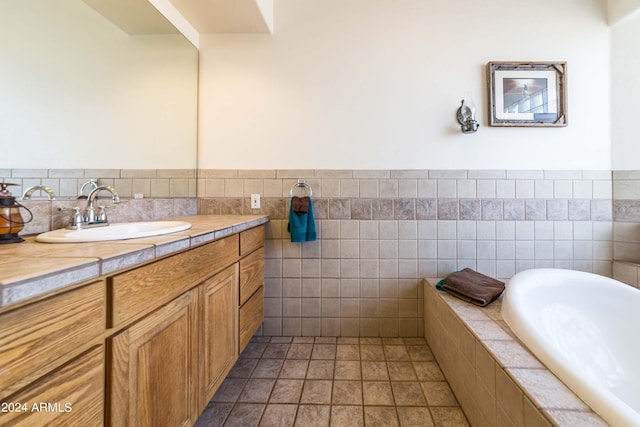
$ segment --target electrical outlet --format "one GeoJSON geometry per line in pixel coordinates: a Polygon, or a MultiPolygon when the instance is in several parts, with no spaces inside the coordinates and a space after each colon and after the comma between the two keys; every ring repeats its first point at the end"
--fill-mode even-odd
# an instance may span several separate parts
{"type": "Polygon", "coordinates": [[[251,197],[251,209],[260,209],[261,205],[260,194],[252,194],[251,197]]]}

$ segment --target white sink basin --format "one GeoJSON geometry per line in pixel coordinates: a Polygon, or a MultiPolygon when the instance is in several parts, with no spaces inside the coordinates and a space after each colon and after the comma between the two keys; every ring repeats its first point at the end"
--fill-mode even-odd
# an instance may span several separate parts
{"type": "Polygon", "coordinates": [[[48,243],[67,243],[107,241],[129,239],[162,235],[185,230],[191,228],[191,223],[183,221],[147,221],[145,222],[113,223],[107,226],[74,230],[60,229],[40,234],[36,237],[36,241],[48,243]]]}

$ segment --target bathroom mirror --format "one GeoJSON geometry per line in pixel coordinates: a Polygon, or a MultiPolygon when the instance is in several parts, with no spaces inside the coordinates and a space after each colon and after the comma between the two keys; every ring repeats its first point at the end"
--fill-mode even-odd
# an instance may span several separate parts
{"type": "Polygon", "coordinates": [[[198,52],[194,46],[167,22],[165,29],[125,30],[89,5],[96,0],[0,0],[0,148],[0,169],[195,169],[197,148],[197,94],[198,52]]]}

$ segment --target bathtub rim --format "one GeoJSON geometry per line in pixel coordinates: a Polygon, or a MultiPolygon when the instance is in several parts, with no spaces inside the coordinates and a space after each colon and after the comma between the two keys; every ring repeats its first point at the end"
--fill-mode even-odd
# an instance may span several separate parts
{"type": "Polygon", "coordinates": [[[532,287],[554,285],[536,283],[539,277],[546,275],[554,280],[562,280],[570,277],[601,281],[609,285],[619,287],[625,292],[638,290],[626,284],[611,278],[593,273],[580,271],[554,268],[540,268],[522,271],[513,276],[508,282],[502,300],[500,312],[503,320],[516,336],[542,363],[609,424],[617,426],[640,426],[640,414],[620,398],[594,380],[575,373],[568,361],[559,356],[559,352],[542,343],[547,340],[532,326],[530,321],[518,315],[518,308],[527,303],[522,294],[532,287]]]}
{"type": "MultiPolygon", "coordinates": [[[[501,297],[485,307],[474,306],[435,288],[436,284],[441,278],[424,278],[425,337],[445,376],[472,425],[477,425],[482,417],[480,407],[488,407],[486,403],[480,403],[476,391],[478,386],[483,385],[485,391],[481,394],[496,403],[494,417],[505,416],[512,422],[504,424],[517,426],[526,425],[572,427],[579,425],[605,427],[610,426],[538,360],[519,340],[502,319],[500,312],[501,297]],[[497,384],[498,374],[510,381],[520,393],[524,404],[518,409],[514,409],[512,393],[499,393],[497,384]],[[483,353],[492,358],[488,374],[479,371],[484,366],[477,358],[483,353]],[[475,384],[470,387],[464,380],[470,378],[468,371],[460,367],[474,368],[475,384]],[[520,414],[517,419],[506,413],[510,409],[515,415],[520,414]],[[454,358],[456,346],[462,354],[454,358]],[[549,390],[553,390],[553,400],[548,399],[549,390]],[[487,334],[489,325],[494,333],[487,334]],[[498,329],[504,332],[497,334],[498,329]],[[473,343],[474,349],[468,346],[473,343]]],[[[497,418],[485,418],[484,425],[497,425],[497,418]]]]}

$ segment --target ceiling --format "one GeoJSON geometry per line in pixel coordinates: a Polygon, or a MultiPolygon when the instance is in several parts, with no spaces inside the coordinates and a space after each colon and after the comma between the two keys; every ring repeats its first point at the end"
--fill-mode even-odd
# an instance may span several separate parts
{"type": "MultiPolygon", "coordinates": [[[[189,32],[196,34],[221,33],[272,33],[273,0],[82,0],[87,4],[127,33],[133,35],[166,34],[175,34],[179,32],[176,27],[187,36],[189,32]]],[[[188,37],[197,46],[197,37],[188,37]]]]}
{"type": "Polygon", "coordinates": [[[191,25],[201,34],[216,33],[270,33],[271,29],[261,6],[267,2],[252,0],[170,0],[191,25]]]}

